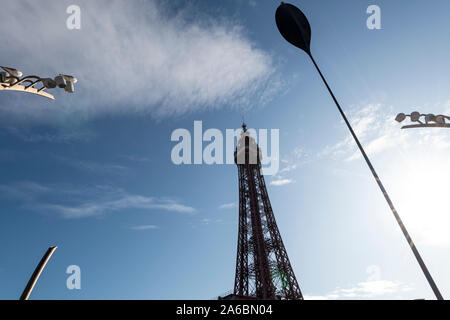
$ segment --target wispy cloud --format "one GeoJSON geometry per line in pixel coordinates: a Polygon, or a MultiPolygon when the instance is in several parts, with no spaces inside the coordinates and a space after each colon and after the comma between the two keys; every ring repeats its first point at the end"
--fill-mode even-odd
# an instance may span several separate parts
{"type": "Polygon", "coordinates": [[[230,203],[228,203],[220,205],[219,208],[220,209],[224,210],[225,209],[233,209],[237,207],[237,204],[234,202],[230,203]]]}
{"type": "Polygon", "coordinates": [[[98,216],[103,214],[110,213],[124,209],[133,209],[154,210],[156,209],[175,212],[190,213],[196,212],[194,208],[180,204],[172,200],[163,200],[151,197],[147,197],[136,195],[123,195],[122,197],[112,200],[104,200],[94,201],[73,205],[49,204],[38,204],[34,206],[38,210],[50,212],[55,212],[65,218],[81,218],[94,216],[98,216]]]}
{"type": "Polygon", "coordinates": [[[377,273],[370,275],[366,281],[359,282],[356,285],[345,288],[337,288],[331,292],[323,295],[304,295],[305,300],[325,300],[348,299],[381,299],[388,296],[400,296],[404,293],[413,290],[412,286],[403,283],[399,281],[384,280],[380,279],[379,270],[379,266],[368,266],[367,272],[377,271],[377,273]]]}
{"type": "Polygon", "coordinates": [[[287,166],[283,168],[278,171],[278,174],[281,175],[285,173],[289,172],[296,169],[297,167],[297,165],[295,164],[291,165],[287,165],[287,166]]]}
{"type": "Polygon", "coordinates": [[[331,292],[327,294],[323,295],[305,295],[305,300],[324,300],[347,299],[368,299],[375,298],[379,299],[386,295],[399,294],[407,292],[412,290],[412,287],[409,286],[397,281],[381,280],[376,280],[374,281],[369,281],[361,282],[357,284],[353,287],[345,288],[338,288],[331,292]]]}
{"type": "Polygon", "coordinates": [[[270,185],[275,186],[281,186],[289,184],[296,182],[295,181],[291,179],[281,179],[277,180],[272,180],[270,183],[270,185]]]}
{"type": "Polygon", "coordinates": [[[130,169],[125,166],[113,163],[107,163],[94,161],[82,160],[79,159],[60,156],[55,155],[54,158],[60,161],[65,164],[84,171],[93,172],[100,173],[98,172],[111,173],[122,174],[128,171],[130,169]]]}
{"type": "Polygon", "coordinates": [[[67,30],[66,25],[66,8],[71,2],[42,0],[38,2],[13,1],[2,3],[2,12],[9,12],[0,21],[0,29],[9,31],[2,34],[1,62],[16,67],[27,73],[49,76],[62,72],[75,75],[79,79],[74,96],[56,90],[57,104],[25,95],[19,100],[10,99],[1,109],[3,121],[12,117],[26,121],[62,122],[70,118],[70,122],[77,122],[100,114],[149,113],[156,117],[165,117],[200,110],[209,110],[229,106],[249,107],[265,102],[279,81],[272,57],[256,45],[238,22],[183,9],[172,12],[166,3],[154,1],[76,1],[81,9],[81,30],[67,30]]]}
{"type": "Polygon", "coordinates": [[[158,226],[154,225],[137,225],[139,226],[134,226],[130,227],[130,229],[138,231],[151,230],[159,229],[158,228],[158,226]]]}
{"type": "MultiPolygon", "coordinates": [[[[363,145],[368,155],[376,155],[388,150],[396,149],[407,150],[414,148],[425,146],[432,147],[442,150],[450,148],[450,144],[444,132],[425,130],[401,130],[399,124],[394,121],[395,112],[392,107],[379,104],[369,104],[362,107],[356,107],[348,111],[348,117],[353,127],[355,132],[363,145]]],[[[319,157],[330,156],[334,158],[343,158],[347,161],[353,161],[362,157],[352,137],[346,133],[346,137],[332,145],[329,145],[319,152],[319,157]]],[[[449,109],[450,101],[445,104],[435,107],[435,113],[449,109]]]]}
{"type": "Polygon", "coordinates": [[[301,147],[295,147],[289,154],[285,156],[281,159],[282,167],[277,173],[276,175],[272,176],[272,181],[271,179],[270,185],[275,186],[281,186],[290,184],[295,183],[295,180],[291,177],[294,171],[303,165],[309,162],[310,160],[309,154],[301,147]]]}
{"type": "Polygon", "coordinates": [[[30,181],[22,181],[11,184],[7,185],[0,185],[0,193],[4,196],[11,198],[18,199],[24,201],[30,201],[34,199],[38,195],[47,193],[52,191],[52,188],[30,181]]]}
{"type": "MultiPolygon", "coordinates": [[[[18,127],[11,124],[4,124],[3,128],[7,133],[12,135],[26,142],[37,143],[47,142],[50,143],[69,143],[73,141],[87,141],[91,139],[95,136],[91,130],[87,128],[83,128],[83,130],[79,130],[79,128],[65,127],[60,127],[46,128],[44,133],[38,126],[37,128],[22,126],[18,127]]],[[[6,117],[5,121],[9,120],[6,117]]],[[[1,125],[1,119],[0,122],[1,125]]]]}
{"type": "Polygon", "coordinates": [[[8,185],[0,185],[0,191],[5,196],[17,199],[21,201],[23,207],[34,211],[59,214],[62,218],[81,218],[98,216],[123,210],[133,209],[142,210],[160,210],[172,212],[187,213],[192,213],[196,212],[195,208],[183,204],[176,200],[168,198],[161,198],[129,194],[122,189],[109,186],[91,186],[78,189],[61,185],[43,185],[33,182],[19,182],[8,185]]]}
{"type": "Polygon", "coordinates": [[[118,158],[124,159],[128,161],[133,162],[142,163],[149,162],[151,161],[150,158],[146,157],[139,156],[137,155],[129,154],[127,155],[119,155],[118,158]]]}

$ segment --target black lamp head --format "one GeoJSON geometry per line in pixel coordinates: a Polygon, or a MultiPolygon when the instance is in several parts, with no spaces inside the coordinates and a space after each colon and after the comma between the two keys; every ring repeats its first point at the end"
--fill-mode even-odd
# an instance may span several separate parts
{"type": "Polygon", "coordinates": [[[277,8],[275,17],[277,26],[281,34],[288,42],[297,47],[303,50],[310,55],[310,51],[311,31],[310,25],[306,17],[299,8],[291,4],[286,3],[282,2],[278,8],[277,8]]]}

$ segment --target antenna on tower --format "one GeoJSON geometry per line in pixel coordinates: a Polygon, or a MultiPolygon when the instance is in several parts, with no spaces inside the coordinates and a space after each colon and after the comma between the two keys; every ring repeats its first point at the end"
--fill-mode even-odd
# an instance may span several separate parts
{"type": "Polygon", "coordinates": [[[246,129],[247,125],[245,123],[244,115],[242,114],[241,113],[242,125],[243,131],[245,132],[247,131],[247,127],[246,129]]]}

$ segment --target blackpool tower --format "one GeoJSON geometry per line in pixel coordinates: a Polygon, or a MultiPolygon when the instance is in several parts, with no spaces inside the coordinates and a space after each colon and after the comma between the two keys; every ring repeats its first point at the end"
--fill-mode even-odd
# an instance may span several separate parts
{"type": "Polygon", "coordinates": [[[261,168],[261,153],[259,147],[249,133],[244,122],[242,126],[243,130],[237,145],[234,157],[238,168],[239,186],[239,224],[236,269],[234,291],[229,299],[278,299],[303,300],[302,294],[291,265],[274,217],[261,168]]]}

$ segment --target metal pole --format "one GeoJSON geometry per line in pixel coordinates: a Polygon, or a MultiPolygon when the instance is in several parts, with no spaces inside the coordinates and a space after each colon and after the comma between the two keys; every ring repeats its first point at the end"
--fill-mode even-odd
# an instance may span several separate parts
{"type": "Polygon", "coordinates": [[[51,246],[47,251],[37,266],[27,284],[21,296],[20,295],[20,300],[28,300],[29,297],[35,285],[47,263],[51,257],[54,251],[56,250],[57,246],[51,246]]]}
{"type": "Polygon", "coordinates": [[[328,84],[326,80],[322,74],[311,53],[308,53],[313,63],[320,75],[334,101],[348,128],[364,158],[374,177],[388,204],[407,241],[425,276],[437,299],[440,300],[444,300],[439,290],[427,268],[417,249],[406,228],[403,223],[390,198],[388,194],[376,172],[369,159],[352,128],[345,114],[339,104],[328,84]]]}

